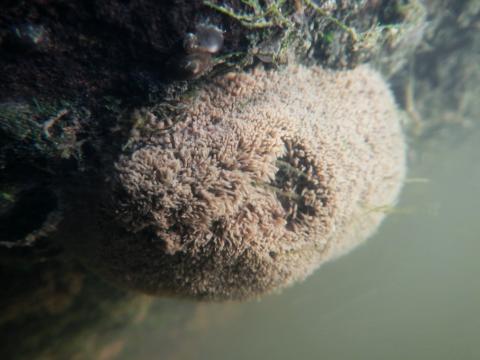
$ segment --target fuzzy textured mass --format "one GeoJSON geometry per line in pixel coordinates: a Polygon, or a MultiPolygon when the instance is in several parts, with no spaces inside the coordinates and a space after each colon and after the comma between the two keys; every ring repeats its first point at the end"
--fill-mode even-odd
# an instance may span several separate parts
{"type": "Polygon", "coordinates": [[[136,135],[134,151],[118,160],[108,186],[110,192],[108,208],[111,215],[97,229],[93,265],[107,277],[129,288],[157,295],[171,295],[203,299],[245,299],[267,293],[303,279],[321,264],[349,251],[373,233],[384,217],[382,209],[395,203],[405,175],[405,146],[396,106],[387,85],[377,73],[365,65],[349,71],[331,72],[319,67],[291,66],[281,70],[269,71],[257,69],[249,73],[232,73],[218,78],[202,89],[179,118],[162,120],[150,114],[146,115],[149,136],[136,135]]]}

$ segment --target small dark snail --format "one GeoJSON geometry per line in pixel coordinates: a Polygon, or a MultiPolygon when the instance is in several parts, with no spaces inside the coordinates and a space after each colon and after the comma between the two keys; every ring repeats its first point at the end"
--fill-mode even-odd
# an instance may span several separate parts
{"type": "Polygon", "coordinates": [[[178,64],[179,70],[179,74],[181,74],[183,78],[195,78],[206,72],[212,66],[210,54],[200,53],[194,53],[186,56],[181,59],[178,64]]]}

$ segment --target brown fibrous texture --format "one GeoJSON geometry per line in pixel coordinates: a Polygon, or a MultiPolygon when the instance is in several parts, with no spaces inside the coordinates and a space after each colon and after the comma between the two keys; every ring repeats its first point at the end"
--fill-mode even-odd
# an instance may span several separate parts
{"type": "Polygon", "coordinates": [[[321,68],[290,65],[282,70],[269,71],[258,69],[248,73],[231,73],[218,78],[201,90],[185,111],[173,119],[162,119],[146,114],[149,137],[138,135],[132,140],[134,150],[121,156],[109,181],[109,215],[98,230],[95,266],[104,274],[127,287],[153,294],[218,300],[251,298],[282,288],[304,278],[323,263],[349,251],[373,233],[386,215],[380,209],[394,205],[405,175],[405,147],[397,109],[387,85],[375,71],[365,65],[349,71],[333,72],[321,68]]]}

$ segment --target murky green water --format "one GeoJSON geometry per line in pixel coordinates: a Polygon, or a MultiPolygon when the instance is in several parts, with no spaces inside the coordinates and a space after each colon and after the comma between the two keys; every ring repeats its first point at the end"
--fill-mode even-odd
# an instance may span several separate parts
{"type": "Polygon", "coordinates": [[[139,345],[123,353],[122,359],[140,358],[197,359],[390,359],[480,359],[478,340],[480,328],[480,263],[477,258],[480,251],[478,205],[480,201],[480,169],[478,157],[480,136],[478,130],[459,143],[447,138],[440,143],[430,146],[412,162],[408,178],[421,178],[429,181],[413,181],[405,186],[399,206],[399,212],[391,215],[376,235],[363,246],[347,256],[324,266],[304,283],[296,285],[281,294],[268,297],[260,301],[243,304],[198,304],[184,326],[176,335],[174,342],[165,343],[165,329],[157,331],[151,326],[147,332],[136,328],[139,345]]]}

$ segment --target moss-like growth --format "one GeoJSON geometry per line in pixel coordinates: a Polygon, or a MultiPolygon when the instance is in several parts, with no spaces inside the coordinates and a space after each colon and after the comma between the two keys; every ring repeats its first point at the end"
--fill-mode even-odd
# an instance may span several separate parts
{"type": "Polygon", "coordinates": [[[232,2],[204,1],[205,5],[237,21],[243,26],[250,44],[244,55],[244,63],[252,62],[252,57],[256,57],[265,62],[284,63],[291,56],[306,61],[314,59],[324,65],[336,68],[351,68],[363,62],[377,60],[381,62],[386,73],[392,74],[404,64],[405,57],[414,50],[420,39],[425,23],[425,9],[418,0],[402,1],[395,1],[384,5],[371,3],[366,3],[359,7],[355,1],[345,1],[341,7],[330,2],[316,2],[308,0],[284,1],[286,0],[263,2],[251,0],[242,2],[242,6],[234,6],[232,2]],[[395,56],[391,56],[394,50],[398,50],[395,56]],[[402,55],[397,54],[400,48],[402,55]]]}

